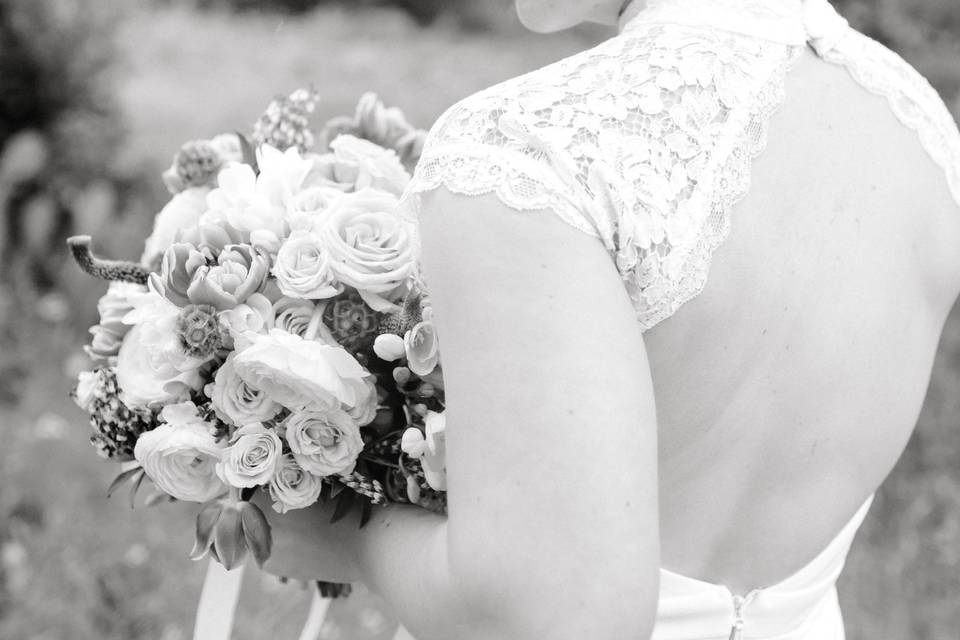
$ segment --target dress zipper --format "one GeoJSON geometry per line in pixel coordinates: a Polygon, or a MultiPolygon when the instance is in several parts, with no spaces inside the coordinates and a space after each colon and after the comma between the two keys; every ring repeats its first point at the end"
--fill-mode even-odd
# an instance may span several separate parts
{"type": "Polygon", "coordinates": [[[735,618],[728,640],[741,640],[742,636],[742,632],[745,624],[742,611],[744,606],[746,606],[753,598],[758,591],[752,591],[745,596],[735,595],[733,597],[734,614],[735,618]]]}

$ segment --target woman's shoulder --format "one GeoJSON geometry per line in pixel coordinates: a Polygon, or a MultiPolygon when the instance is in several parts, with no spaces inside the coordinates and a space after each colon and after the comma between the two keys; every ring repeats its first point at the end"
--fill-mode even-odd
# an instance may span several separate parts
{"type": "MultiPolygon", "coordinates": [[[[765,78],[782,64],[790,48],[776,43],[725,32],[703,25],[651,24],[634,28],[571,56],[483,89],[455,103],[438,119],[431,133],[433,138],[446,139],[455,136],[497,142],[497,135],[490,135],[503,115],[518,115],[537,120],[543,127],[570,128],[590,123],[583,117],[601,118],[608,123],[629,118],[632,110],[647,115],[655,115],[668,109],[673,101],[694,89],[701,93],[722,92],[724,101],[742,103],[750,100],[754,81],[765,78]]],[[[634,132],[639,133],[646,122],[634,121],[634,132]]]]}

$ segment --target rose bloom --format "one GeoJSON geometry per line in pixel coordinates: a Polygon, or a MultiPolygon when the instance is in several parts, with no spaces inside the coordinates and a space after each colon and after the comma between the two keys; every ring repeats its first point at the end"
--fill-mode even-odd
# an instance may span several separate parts
{"type": "Polygon", "coordinates": [[[234,366],[236,352],[230,354],[218,370],[213,382],[206,385],[204,391],[210,399],[215,412],[220,419],[229,424],[240,426],[267,421],[277,415],[282,407],[270,399],[266,393],[247,384],[236,372],[234,366]]]}
{"type": "Polygon", "coordinates": [[[133,301],[135,308],[124,317],[124,323],[134,325],[124,339],[117,358],[117,379],[123,402],[132,407],[141,407],[182,401],[201,388],[203,381],[200,369],[209,359],[190,356],[184,353],[176,332],[176,325],[180,312],[178,307],[153,290],[133,301]]]}
{"type": "Polygon", "coordinates": [[[396,214],[397,198],[374,190],[365,190],[352,194],[347,194],[334,202],[327,214],[327,219],[320,232],[321,240],[332,258],[331,267],[340,281],[361,291],[384,293],[398,288],[412,271],[414,258],[412,244],[406,224],[396,214]]]}
{"type": "Polygon", "coordinates": [[[157,487],[164,492],[180,500],[195,502],[207,502],[226,492],[227,488],[216,474],[216,467],[224,449],[224,445],[218,443],[212,434],[213,425],[200,419],[196,406],[191,402],[165,406],[160,415],[166,423],[141,435],[135,445],[134,456],[157,487]]]}
{"type": "Polygon", "coordinates": [[[267,429],[260,423],[254,423],[239,429],[233,436],[231,446],[224,452],[221,460],[216,469],[217,473],[224,482],[235,488],[248,488],[266,484],[272,479],[277,469],[282,451],[282,442],[275,431],[267,429]]]}
{"type": "Polygon", "coordinates": [[[146,287],[136,284],[116,281],[111,282],[107,291],[100,299],[97,306],[100,318],[99,324],[89,328],[92,335],[91,344],[85,347],[86,352],[96,365],[105,364],[118,354],[124,337],[130,329],[129,325],[123,323],[123,318],[133,307],[129,298],[145,295],[148,291],[146,287]]]}
{"type": "Polygon", "coordinates": [[[234,366],[236,372],[248,385],[266,392],[271,399],[292,410],[312,405],[355,411],[361,411],[363,404],[371,402],[367,380],[372,376],[354,357],[341,347],[306,340],[274,328],[267,335],[257,336],[250,345],[235,355],[234,366]]]}
{"type": "Polygon", "coordinates": [[[323,485],[320,477],[305,471],[296,460],[293,454],[287,453],[281,457],[274,475],[269,484],[269,492],[274,502],[273,509],[281,514],[293,509],[307,508],[318,501],[323,485]]]}
{"type": "Polygon", "coordinates": [[[395,152],[372,142],[350,135],[340,135],[329,144],[333,153],[322,157],[332,173],[331,185],[338,184],[341,188],[349,184],[349,191],[358,191],[371,188],[387,192],[396,196],[401,196],[410,180],[409,175],[395,152]]]}
{"type": "Polygon", "coordinates": [[[298,232],[291,235],[279,249],[273,269],[278,285],[284,295],[296,298],[315,299],[324,299],[332,297],[341,292],[342,288],[336,281],[335,275],[331,267],[331,258],[324,249],[318,234],[310,232],[298,232]]]}
{"type": "Polygon", "coordinates": [[[293,198],[288,209],[287,222],[291,234],[301,231],[314,231],[320,226],[330,205],[339,197],[343,195],[343,191],[334,187],[322,186],[305,188],[293,198]]]}
{"type": "Polygon", "coordinates": [[[323,409],[319,410],[306,409],[290,415],[284,422],[285,437],[296,460],[305,470],[318,476],[343,475],[351,473],[354,469],[357,459],[363,448],[363,441],[358,427],[354,420],[344,411],[323,409]]]}
{"type": "Polygon", "coordinates": [[[417,324],[405,333],[403,341],[409,368],[419,376],[425,376],[431,373],[437,365],[439,360],[439,352],[435,327],[432,321],[424,320],[417,324]]]}
{"type": "Polygon", "coordinates": [[[152,234],[145,242],[145,246],[141,262],[148,265],[152,265],[159,261],[168,248],[177,240],[178,232],[195,227],[204,213],[207,209],[206,198],[210,191],[209,187],[191,187],[175,195],[155,217],[152,234]]]}

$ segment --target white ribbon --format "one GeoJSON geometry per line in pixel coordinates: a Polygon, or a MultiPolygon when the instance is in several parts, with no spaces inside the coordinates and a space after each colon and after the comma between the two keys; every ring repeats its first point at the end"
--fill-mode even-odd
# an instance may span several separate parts
{"type": "Polygon", "coordinates": [[[194,630],[194,640],[230,640],[233,626],[233,621],[244,573],[244,564],[229,572],[216,561],[210,560],[198,606],[194,630]]]}

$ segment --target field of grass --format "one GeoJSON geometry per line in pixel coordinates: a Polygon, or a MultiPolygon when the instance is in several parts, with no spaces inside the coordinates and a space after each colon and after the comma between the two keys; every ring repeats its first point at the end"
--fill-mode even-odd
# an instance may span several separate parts
{"type": "MultiPolygon", "coordinates": [[[[204,566],[190,562],[192,507],[168,506],[131,511],[122,498],[106,500],[103,493],[117,469],[99,460],[87,443],[88,426],[67,397],[74,372],[84,363],[78,348],[84,329],[95,321],[95,297],[105,289],[67,267],[61,295],[36,302],[19,301],[0,290],[0,330],[9,346],[0,355],[0,638],[15,640],[184,640],[189,637],[204,566]]],[[[104,252],[133,258],[163,197],[158,175],[182,141],[227,130],[246,130],[272,95],[312,83],[326,98],[317,119],[350,111],[357,96],[371,88],[406,111],[414,122],[427,126],[448,105],[482,87],[576,51],[602,34],[595,31],[544,37],[507,32],[498,35],[462,33],[449,28],[419,29],[399,14],[387,11],[360,14],[328,9],[295,20],[261,15],[196,14],[181,8],[150,12],[133,8],[117,34],[122,60],[114,85],[129,134],[114,163],[130,172],[150,171],[157,176],[157,189],[134,202],[124,217],[89,215],[80,231],[94,234],[104,252]]],[[[960,626],[960,306],[945,331],[920,423],[905,456],[881,491],[856,542],[840,585],[850,640],[905,639],[956,640],[960,626]]],[[[236,640],[295,638],[309,601],[306,590],[249,572],[245,586],[236,640]]],[[[937,59],[917,61],[935,66],[953,91],[960,86],[960,69],[952,76],[937,59]]],[[[354,640],[331,632],[326,637],[354,640]]]]}

